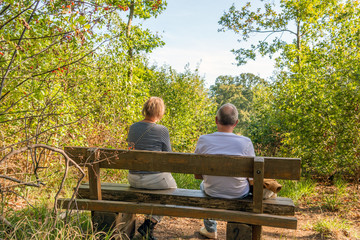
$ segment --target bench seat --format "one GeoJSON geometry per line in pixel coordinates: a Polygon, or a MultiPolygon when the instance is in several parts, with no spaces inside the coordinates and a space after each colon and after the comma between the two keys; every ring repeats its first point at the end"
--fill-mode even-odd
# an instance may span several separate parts
{"type": "MultiPolygon", "coordinates": [[[[179,188],[175,189],[159,190],[149,190],[132,188],[128,184],[108,183],[101,183],[102,200],[134,202],[142,202],[158,204],[163,204],[198,207],[204,207],[218,209],[234,210],[252,212],[253,206],[252,197],[250,196],[244,199],[229,199],[215,198],[208,196],[201,190],[183,189],[179,188]]],[[[276,198],[268,199],[263,201],[263,212],[269,214],[294,216],[295,212],[295,206],[291,198],[278,197],[276,198]]],[[[77,198],[90,199],[89,185],[88,182],[80,185],[77,198]]]]}

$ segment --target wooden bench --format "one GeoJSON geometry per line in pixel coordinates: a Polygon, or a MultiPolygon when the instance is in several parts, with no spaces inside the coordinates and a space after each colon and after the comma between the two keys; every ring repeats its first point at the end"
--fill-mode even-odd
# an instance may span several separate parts
{"type": "Polygon", "coordinates": [[[126,220],[124,231],[131,236],[134,232],[133,214],[148,214],[195,218],[201,219],[206,218],[227,221],[227,239],[261,239],[261,226],[268,226],[293,229],[297,229],[297,219],[292,216],[296,213],[292,199],[279,197],[265,200],[262,199],[263,187],[263,178],[294,180],[300,180],[300,159],[290,158],[258,157],[249,157],[237,156],[158,152],[131,150],[75,147],[66,147],[65,152],[78,164],[88,167],[89,183],[83,184],[79,188],[76,200],[72,202],[68,199],[59,199],[58,206],[65,209],[70,208],[82,210],[91,210],[94,222],[100,223],[104,222],[109,225],[126,220]],[[135,189],[126,184],[106,183],[100,183],[100,168],[117,169],[125,169],[208,175],[225,176],[252,177],[254,180],[253,195],[244,199],[229,199],[213,198],[206,195],[201,190],[181,189],[153,190],[135,189]],[[111,217],[107,216],[102,212],[108,212],[111,217]],[[106,217],[110,218],[110,223],[106,221],[106,217]]]}

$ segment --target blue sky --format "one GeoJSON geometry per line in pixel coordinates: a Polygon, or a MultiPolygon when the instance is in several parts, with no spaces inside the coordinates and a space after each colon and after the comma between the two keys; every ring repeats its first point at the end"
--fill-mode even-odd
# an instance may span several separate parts
{"type": "Polygon", "coordinates": [[[264,78],[268,78],[272,73],[274,63],[268,58],[259,58],[241,67],[236,67],[235,55],[231,53],[231,49],[236,49],[246,45],[237,41],[239,36],[232,32],[217,32],[220,27],[218,23],[225,10],[226,12],[236,0],[168,0],[168,5],[166,10],[156,18],[147,20],[142,23],[144,27],[148,28],[154,32],[158,32],[161,36],[166,45],[164,47],[156,49],[150,56],[151,62],[155,62],[159,65],[168,64],[178,71],[183,71],[186,64],[190,63],[190,69],[194,70],[199,65],[199,69],[200,75],[205,77],[207,87],[215,83],[216,77],[223,75],[238,75],[241,73],[249,72],[264,78]]]}

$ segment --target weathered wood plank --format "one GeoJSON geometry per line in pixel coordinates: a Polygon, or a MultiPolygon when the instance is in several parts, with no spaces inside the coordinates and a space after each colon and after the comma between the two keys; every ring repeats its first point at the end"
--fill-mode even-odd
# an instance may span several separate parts
{"type": "MultiPolygon", "coordinates": [[[[136,202],[159,203],[163,204],[184,205],[198,207],[205,207],[219,209],[247,211],[252,212],[253,210],[253,205],[252,198],[250,197],[243,199],[227,199],[215,198],[208,196],[201,190],[183,189],[150,190],[132,188],[128,184],[106,183],[102,183],[101,190],[102,188],[102,199],[116,201],[136,202]]],[[[263,209],[264,213],[279,215],[295,215],[295,207],[292,199],[279,197],[277,198],[263,200],[263,209]]],[[[90,197],[89,192],[89,185],[85,183],[79,187],[78,198],[83,198],[87,199],[90,197]]]]}
{"type": "MultiPolygon", "coordinates": [[[[297,229],[297,219],[293,217],[278,216],[274,215],[250,213],[246,212],[229,210],[204,208],[157,204],[125,202],[123,202],[100,200],[80,199],[76,199],[76,205],[73,201],[71,208],[82,210],[104,211],[111,212],[119,212],[155,215],[168,216],[187,217],[201,219],[206,218],[226,221],[247,223],[247,224],[268,226],[293,229],[297,229]]],[[[58,199],[58,207],[66,208],[70,200],[71,199],[58,199]]]]}
{"type": "MultiPolygon", "coordinates": [[[[212,155],[185,153],[176,153],[148,151],[111,149],[98,148],[96,151],[99,155],[100,167],[103,168],[124,169],[169,172],[226,176],[230,176],[253,177],[253,163],[254,157],[235,156],[225,155],[212,155]]],[[[293,180],[300,180],[300,159],[294,158],[272,158],[264,157],[265,164],[264,169],[264,177],[269,178],[293,180]]],[[[65,147],[65,152],[75,161],[80,164],[84,164],[89,163],[84,154],[90,148],[80,147],[65,147]]]]}
{"type": "Polygon", "coordinates": [[[102,200],[101,190],[100,171],[99,164],[95,164],[93,165],[88,167],[89,181],[91,184],[89,191],[90,195],[90,199],[98,200],[102,200]]]}
{"type": "Polygon", "coordinates": [[[226,234],[226,240],[252,240],[252,226],[250,225],[239,223],[229,222],[227,223],[226,234]]]}
{"type": "Polygon", "coordinates": [[[253,182],[254,180],[253,193],[253,199],[254,207],[253,212],[260,213],[264,212],[263,211],[263,203],[262,205],[263,197],[263,190],[264,170],[264,158],[260,157],[256,157],[254,160],[254,168],[253,173],[254,171],[254,175],[253,182]]]}

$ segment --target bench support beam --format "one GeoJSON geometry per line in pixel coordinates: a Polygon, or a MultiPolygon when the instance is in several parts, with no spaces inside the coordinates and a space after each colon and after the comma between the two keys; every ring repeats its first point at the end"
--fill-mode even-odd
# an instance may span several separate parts
{"type": "MultiPolygon", "coordinates": [[[[170,216],[183,217],[187,217],[201,219],[205,218],[219,220],[235,222],[245,222],[254,225],[259,225],[283,228],[296,229],[297,227],[297,219],[294,217],[288,217],[264,214],[259,214],[247,212],[204,208],[157,204],[143,203],[124,202],[108,201],[104,200],[76,199],[76,204],[72,203],[69,208],[81,210],[103,211],[114,212],[124,212],[126,213],[170,216]]],[[[67,208],[70,199],[58,199],[58,207],[67,208]]]]}

